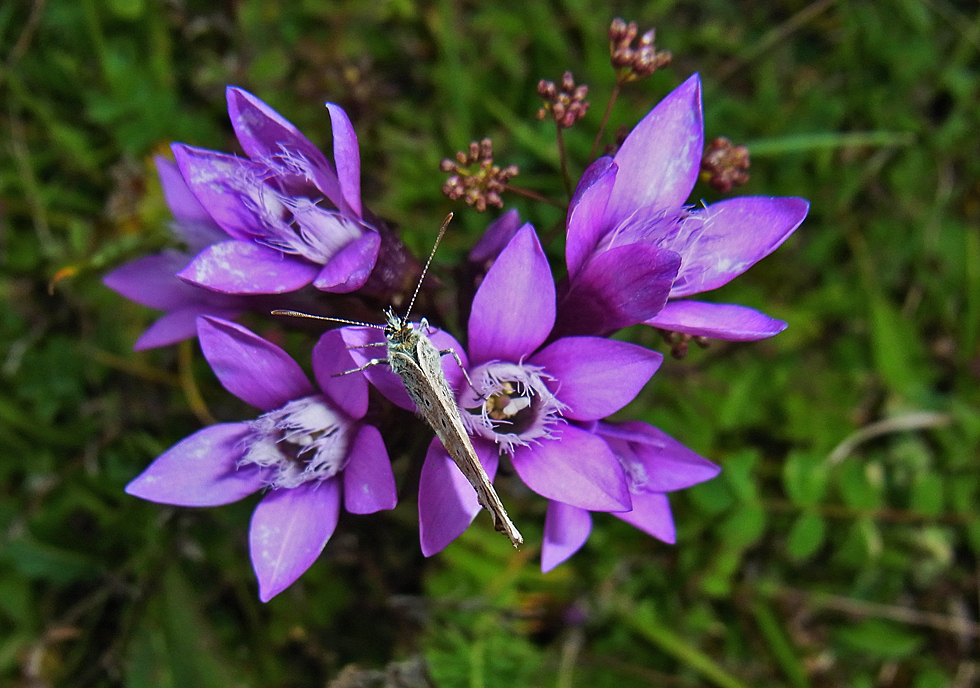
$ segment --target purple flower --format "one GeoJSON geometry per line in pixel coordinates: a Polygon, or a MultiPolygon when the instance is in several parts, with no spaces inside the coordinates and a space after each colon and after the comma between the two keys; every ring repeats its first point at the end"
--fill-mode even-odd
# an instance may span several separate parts
{"type": "Polygon", "coordinates": [[[604,334],[641,322],[666,330],[733,341],[745,341],[771,337],[784,329],[787,324],[750,308],[733,304],[714,304],[682,298],[722,286],[777,248],[803,221],[809,204],[801,198],[755,197],[736,198],[701,207],[685,206],[698,175],[704,137],[699,77],[695,74],[670,94],[636,126],[613,158],[604,157],[595,161],[581,178],[568,212],[566,253],[569,281],[559,301],[558,333],[604,334]]]}
{"type": "Polygon", "coordinates": [[[212,425],[193,434],[167,450],[125,488],[128,493],[155,502],[184,506],[213,506],[233,502],[262,489],[267,490],[253,513],[249,535],[252,564],[258,578],[261,601],[267,601],[287,587],[312,565],[336,527],[342,500],[347,512],[364,514],[395,507],[395,482],[381,435],[374,426],[360,422],[367,410],[367,385],[361,376],[333,376],[350,369],[352,362],[338,331],[326,332],[312,351],[313,371],[320,389],[314,388],[298,364],[281,349],[239,325],[216,318],[204,317],[197,322],[202,350],[225,389],[263,412],[255,420],[212,425]]]}
{"type": "MultiPolygon", "coordinates": [[[[721,471],[717,465],[698,455],[655,427],[640,421],[630,421],[618,424],[603,422],[589,424],[592,432],[604,439],[619,461],[627,477],[632,507],[630,511],[612,513],[617,517],[654,537],[670,544],[675,543],[675,528],[666,493],[687,488],[715,477],[721,471]]],[[[546,572],[568,559],[585,543],[591,531],[591,516],[587,510],[553,500],[548,504],[542,549],[542,570],[546,572]]]]}
{"type": "MultiPolygon", "coordinates": [[[[542,496],[585,511],[628,511],[631,507],[629,483],[622,465],[604,438],[577,424],[598,421],[629,403],[659,367],[663,356],[636,345],[598,337],[566,337],[545,345],[555,321],[555,289],[550,268],[532,227],[525,224],[497,257],[474,297],[468,328],[468,356],[446,333],[436,332],[432,338],[437,347],[456,349],[476,389],[469,388],[452,357],[444,357],[443,367],[478,455],[491,479],[496,472],[500,453],[506,453],[524,483],[542,496]]],[[[465,530],[480,508],[474,491],[437,439],[430,444],[420,477],[419,509],[422,552],[427,556],[438,552],[465,530]]],[[[365,371],[371,381],[395,403],[409,409],[413,407],[399,380],[388,369],[376,366],[365,371]]],[[[376,329],[344,328],[347,346],[356,346],[380,339],[376,329]]],[[[369,348],[350,351],[357,362],[367,362],[369,348]]]]}
{"type": "Polygon", "coordinates": [[[211,244],[228,239],[227,235],[214,222],[185,184],[176,165],[158,156],[155,160],[166,200],[174,218],[171,228],[177,240],[185,246],[185,250],[171,249],[156,255],[145,257],[119,267],[104,278],[105,285],[135,302],[167,312],[139,338],[135,345],[136,351],[167,345],[196,336],[196,318],[207,314],[232,320],[249,307],[249,297],[217,293],[188,283],[178,278],[176,274],[187,266],[197,253],[211,244]]]}
{"type": "Polygon", "coordinates": [[[178,276],[191,283],[225,294],[277,294],[294,291],[312,283],[317,289],[339,293],[351,292],[363,286],[376,263],[381,240],[378,230],[364,218],[360,195],[360,163],[357,138],[350,121],[340,106],[326,103],[333,129],[334,164],[329,161],[303,134],[262,101],[235,86],[226,89],[230,118],[238,139],[248,158],[177,144],[172,146],[181,174],[199,203],[228,236],[202,250],[178,276]]]}

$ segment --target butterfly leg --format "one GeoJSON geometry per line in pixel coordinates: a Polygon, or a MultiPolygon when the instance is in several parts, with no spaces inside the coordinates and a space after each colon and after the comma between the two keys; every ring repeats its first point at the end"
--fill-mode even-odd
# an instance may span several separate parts
{"type": "Polygon", "coordinates": [[[474,386],[457,352],[453,349],[439,350],[440,355],[451,354],[457,363],[467,382],[470,387],[474,392],[479,400],[485,401],[486,397],[474,386]]]}
{"type": "Polygon", "coordinates": [[[338,377],[360,372],[375,365],[390,365],[388,359],[372,359],[358,368],[335,374],[331,377],[338,377]]]}

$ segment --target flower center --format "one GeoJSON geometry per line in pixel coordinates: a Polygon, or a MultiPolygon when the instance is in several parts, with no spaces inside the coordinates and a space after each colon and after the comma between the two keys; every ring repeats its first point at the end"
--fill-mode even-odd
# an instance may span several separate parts
{"type": "Polygon", "coordinates": [[[552,438],[554,426],[561,421],[561,412],[564,406],[547,387],[545,380],[553,380],[538,366],[491,361],[469,371],[475,390],[466,385],[458,399],[459,404],[467,413],[462,414],[463,421],[469,431],[496,442],[502,451],[512,454],[517,446],[524,446],[542,438],[552,438]]]}
{"type": "Polygon", "coordinates": [[[281,408],[266,413],[248,424],[252,434],[246,439],[247,449],[239,465],[253,464],[264,467],[273,467],[277,470],[270,481],[270,486],[292,488],[313,480],[322,481],[335,476],[346,464],[351,436],[351,421],[330,406],[323,395],[315,395],[289,402],[281,408]]]}

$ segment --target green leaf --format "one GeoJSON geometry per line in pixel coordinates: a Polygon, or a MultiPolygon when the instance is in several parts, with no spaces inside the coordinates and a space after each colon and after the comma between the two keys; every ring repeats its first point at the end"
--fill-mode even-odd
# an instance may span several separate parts
{"type": "Polygon", "coordinates": [[[820,548],[824,541],[826,532],[826,522],[821,516],[812,512],[805,512],[799,516],[792,526],[788,535],[786,545],[788,554],[791,560],[799,562],[809,558],[820,548]]]}
{"type": "Polygon", "coordinates": [[[877,619],[868,619],[853,625],[840,629],[837,634],[838,640],[851,649],[863,655],[871,655],[878,658],[895,660],[909,657],[918,651],[924,644],[924,638],[895,623],[877,619]]]}
{"type": "Polygon", "coordinates": [[[910,504],[912,510],[930,516],[937,516],[942,513],[944,505],[944,491],[943,478],[937,473],[918,474],[912,485],[910,504]]]}
{"type": "Polygon", "coordinates": [[[842,462],[839,477],[839,483],[842,496],[846,504],[853,508],[863,510],[872,510],[880,507],[883,502],[883,473],[879,464],[872,462],[863,462],[853,459],[842,462]]]}
{"type": "Polygon", "coordinates": [[[825,493],[829,475],[829,469],[825,455],[821,454],[794,451],[786,459],[783,469],[783,481],[787,494],[794,505],[803,507],[814,506],[820,503],[825,493]]]}
{"type": "Polygon", "coordinates": [[[753,544],[763,536],[766,524],[766,511],[759,505],[743,505],[738,507],[725,521],[720,528],[720,535],[723,547],[727,549],[740,550],[753,544]]]}

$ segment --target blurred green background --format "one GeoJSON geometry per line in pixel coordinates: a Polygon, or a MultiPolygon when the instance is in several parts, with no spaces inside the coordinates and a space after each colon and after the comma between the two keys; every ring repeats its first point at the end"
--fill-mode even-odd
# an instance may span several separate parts
{"type": "MultiPolygon", "coordinates": [[[[20,687],[73,686],[175,687],[373,685],[390,662],[423,661],[437,686],[913,686],[971,686],[980,682],[978,457],[980,446],[980,12],[975,1],[955,0],[543,2],[382,1],[9,0],[0,5],[0,622],[0,684],[20,687]],[[219,387],[194,344],[134,354],[131,345],[156,315],[101,286],[105,271],[166,244],[168,215],[151,161],[173,141],[237,151],[225,111],[224,85],[237,84],[263,98],[320,145],[330,141],[325,99],[344,105],[360,137],[365,203],[405,229],[405,241],[423,254],[450,203],[440,194],[439,160],[489,134],[499,162],[522,167],[516,184],[561,197],[553,128],[534,119],[538,79],[558,80],[566,68],[591,87],[592,112],[566,139],[578,175],[612,86],[606,32],[614,15],[658,29],[658,45],[675,53],[674,65],[624,91],[611,124],[633,126],[661,97],[695,70],[703,75],[706,134],[751,145],[752,180],[733,194],[799,195],[813,203],[808,220],[782,248],[712,298],[753,305],[790,322],[789,330],[767,342],[696,349],[684,361],[668,361],[624,417],[642,417],[723,466],[721,478],[673,497],[679,542],[669,547],[601,513],[584,550],[547,576],[537,566],[545,500],[528,498],[514,510],[530,546],[517,554],[483,519],[443,553],[425,561],[419,551],[414,500],[374,517],[346,517],[318,562],[288,591],[261,605],[247,557],[247,524],[254,500],[216,509],[173,509],[129,498],[121,488],[167,446],[200,427],[205,408],[221,420],[245,419],[250,412],[219,387]]],[[[439,258],[443,272],[476,241],[489,218],[462,208],[439,258]]],[[[554,209],[516,202],[545,236],[561,216],[554,209]]],[[[637,330],[634,339],[664,349],[652,332],[637,330]]],[[[693,198],[718,199],[699,184],[693,198]]],[[[560,267],[561,245],[548,248],[560,267]]]]}

